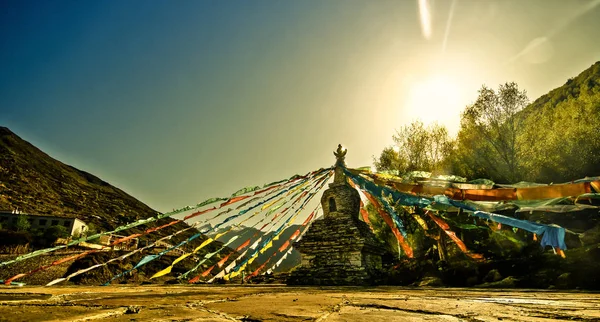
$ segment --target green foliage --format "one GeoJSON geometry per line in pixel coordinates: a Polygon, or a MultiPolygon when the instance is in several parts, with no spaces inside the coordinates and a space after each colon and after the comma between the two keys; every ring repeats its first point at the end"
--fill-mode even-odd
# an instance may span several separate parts
{"type": "Polygon", "coordinates": [[[55,241],[59,238],[65,238],[69,236],[69,234],[66,227],[58,225],[56,226],[52,226],[47,229],[43,232],[43,237],[46,241],[51,243],[55,241]]]}
{"type": "Polygon", "coordinates": [[[20,214],[17,219],[17,221],[15,225],[15,229],[20,232],[27,231],[29,230],[31,226],[26,215],[20,214]]]}
{"type": "Polygon", "coordinates": [[[87,229],[82,233],[86,236],[91,236],[98,233],[98,231],[97,227],[93,223],[89,223],[87,229]]]}
{"type": "Polygon", "coordinates": [[[526,92],[513,83],[502,84],[496,91],[483,85],[475,103],[466,107],[461,116],[460,129],[455,140],[450,139],[444,127],[435,124],[428,127],[417,121],[400,129],[394,137],[395,147],[386,147],[374,161],[377,171],[392,171],[402,173],[415,170],[449,173],[469,178],[489,178],[496,182],[532,181],[537,182],[565,182],[582,177],[599,175],[600,165],[600,61],[574,78],[569,79],[566,84],[539,98],[529,105],[526,92]]]}
{"type": "Polygon", "coordinates": [[[388,249],[391,253],[398,254],[398,248],[397,241],[390,228],[379,214],[376,209],[373,205],[369,203],[365,208],[369,215],[369,219],[374,230],[374,234],[386,245],[388,249]]]}
{"type": "Polygon", "coordinates": [[[521,119],[515,116],[528,104],[528,99],[524,90],[519,90],[517,83],[507,83],[500,86],[497,92],[485,86],[479,90],[479,95],[474,104],[466,107],[461,116],[461,128],[458,135],[457,149],[455,155],[459,164],[466,165],[458,171],[461,175],[486,175],[494,180],[509,182],[516,182],[520,177],[519,173],[520,159],[520,147],[517,143],[517,138],[521,131],[521,119]],[[465,173],[460,173],[461,169],[465,173]]]}
{"type": "Polygon", "coordinates": [[[403,163],[404,159],[401,159],[399,153],[392,147],[385,147],[378,158],[373,157],[375,166],[377,170],[381,172],[384,171],[389,171],[395,173],[393,174],[398,174],[399,169],[405,168],[405,164],[403,163]]]}
{"type": "Polygon", "coordinates": [[[598,127],[600,123],[600,61],[562,86],[541,97],[525,109],[521,115],[524,130],[517,140],[523,151],[523,162],[524,173],[523,180],[547,182],[563,182],[587,176],[598,175],[600,170],[600,131],[598,127]]]}
{"type": "Polygon", "coordinates": [[[389,147],[384,149],[378,158],[374,158],[376,168],[380,171],[389,171],[401,174],[406,172],[420,170],[434,172],[446,172],[447,164],[447,159],[451,152],[453,144],[445,127],[436,123],[426,126],[420,121],[415,121],[409,125],[401,128],[393,137],[395,143],[394,147],[389,147]]]}

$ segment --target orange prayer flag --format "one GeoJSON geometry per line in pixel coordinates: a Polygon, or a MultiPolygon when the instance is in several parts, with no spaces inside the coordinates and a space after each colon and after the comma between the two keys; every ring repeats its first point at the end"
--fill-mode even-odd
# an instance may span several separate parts
{"type": "Polygon", "coordinates": [[[250,237],[248,240],[236,248],[235,252],[239,251],[244,248],[248,246],[249,246],[251,239],[250,237]]]}
{"type": "Polygon", "coordinates": [[[218,262],[217,264],[220,269],[225,263],[228,259],[233,253],[231,253],[229,254],[218,262]]]}
{"type": "Polygon", "coordinates": [[[296,238],[300,233],[300,229],[297,229],[294,233],[290,238],[290,240],[292,240],[296,238]]]}
{"type": "Polygon", "coordinates": [[[280,252],[284,251],[290,244],[289,240],[285,242],[278,250],[280,252]]]}
{"type": "Polygon", "coordinates": [[[212,270],[213,270],[216,265],[214,265],[212,266],[200,275],[203,277],[205,277],[209,275],[212,270]]]}
{"type": "Polygon", "coordinates": [[[443,219],[433,215],[429,210],[425,213],[448,235],[459,248],[462,252],[474,259],[482,259],[484,255],[474,253],[470,253],[464,243],[461,239],[457,237],[455,232],[450,230],[449,226],[443,219]]]}
{"type": "Polygon", "coordinates": [[[225,202],[220,205],[220,207],[221,207],[232,204],[233,203],[243,200],[250,197],[249,195],[245,196],[240,196],[232,198],[231,198],[225,202]]]}
{"type": "Polygon", "coordinates": [[[255,192],[253,195],[257,195],[267,191],[271,190],[280,186],[282,184],[277,184],[279,185],[275,185],[261,190],[255,192]]]}
{"type": "Polygon", "coordinates": [[[391,217],[382,209],[380,205],[376,200],[369,192],[363,191],[364,194],[371,203],[373,204],[380,215],[386,223],[392,230],[404,252],[409,258],[413,258],[414,256],[412,248],[408,245],[404,238],[395,225],[391,217]]]}
{"type": "Polygon", "coordinates": [[[194,217],[208,212],[214,210],[218,208],[214,207],[213,208],[205,209],[205,210],[193,213],[183,218],[183,221],[187,220],[194,217]]]}
{"type": "Polygon", "coordinates": [[[310,221],[314,216],[314,210],[307,218],[303,223],[302,226],[304,226],[310,222],[310,221]]]}

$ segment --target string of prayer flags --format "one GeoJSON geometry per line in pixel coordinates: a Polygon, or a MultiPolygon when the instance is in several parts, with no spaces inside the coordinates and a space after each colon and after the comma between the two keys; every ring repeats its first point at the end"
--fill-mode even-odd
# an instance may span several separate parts
{"type": "MultiPolygon", "coordinates": [[[[237,197],[233,198],[211,198],[199,203],[195,207],[188,206],[148,218],[139,220],[133,223],[120,226],[111,231],[108,231],[80,238],[72,241],[67,244],[43,249],[28,253],[11,260],[3,262],[0,262],[0,267],[8,265],[32,258],[51,252],[62,249],[92,240],[97,239],[102,236],[114,234],[123,230],[130,229],[141,225],[145,225],[162,218],[170,217],[190,210],[197,209],[216,202],[226,200],[220,207],[213,207],[187,216],[183,219],[186,220],[210,211],[221,208],[224,204],[228,205],[244,199],[236,199],[237,197]]],[[[304,176],[295,175],[288,179],[279,181],[274,185],[260,191],[256,191],[254,195],[257,195],[261,193],[275,188],[279,185],[315,175],[332,170],[330,168],[313,171],[304,176]]]]}
{"type": "Polygon", "coordinates": [[[413,253],[412,249],[408,244],[396,226],[393,220],[381,207],[379,203],[369,192],[363,191],[366,197],[373,205],[379,214],[390,228],[401,246],[404,252],[409,258],[413,258],[413,253]]]}
{"type": "Polygon", "coordinates": [[[103,246],[99,249],[95,249],[82,252],[82,253],[70,256],[67,256],[55,261],[48,265],[44,265],[37,268],[31,270],[27,272],[16,275],[8,279],[9,283],[17,279],[34,274],[40,272],[69,261],[74,260],[85,257],[85,256],[105,250],[137,237],[143,236],[161,229],[181,222],[180,220],[176,220],[158,227],[151,228],[147,230],[142,233],[135,233],[128,236],[117,239],[107,246],[103,246]]]}
{"type": "MultiPolygon", "coordinates": [[[[277,197],[280,194],[298,185],[302,184],[303,181],[300,182],[292,186],[270,198],[265,201],[256,204],[247,209],[241,211],[236,215],[230,217],[226,219],[222,222],[210,230],[215,230],[223,224],[234,218],[239,216],[254,208],[255,208],[267,201],[277,197]]],[[[170,273],[173,267],[179,261],[175,260],[171,265],[167,267],[155,274],[152,278],[159,277],[170,273]]],[[[200,236],[202,234],[197,234],[187,239],[189,240],[184,241],[177,245],[172,247],[168,251],[178,248],[200,236]]],[[[161,252],[158,256],[147,256],[147,262],[149,262],[159,258],[165,253],[161,252]]],[[[203,247],[203,244],[194,250],[194,252],[180,256],[180,260],[195,253],[203,247]]],[[[223,233],[219,235],[213,239],[216,239],[226,233],[223,233]]],[[[131,270],[135,269],[140,266],[136,266],[131,270]]],[[[113,277],[112,281],[117,277],[113,277]]],[[[206,233],[205,231],[200,233],[206,233]]]]}
{"type": "MultiPolygon", "coordinates": [[[[243,269],[250,261],[254,257],[258,256],[263,247],[267,246],[272,241],[273,237],[268,237],[259,245],[257,250],[254,251],[250,258],[239,263],[233,268],[233,272],[237,272],[243,269]]],[[[315,185],[320,185],[317,189],[309,195],[299,208],[299,209],[296,213],[300,212],[303,208],[314,196],[317,192],[321,190],[324,185],[327,181],[325,179],[330,177],[332,173],[330,171],[327,176],[318,181],[315,185]]],[[[277,230],[274,234],[275,236],[279,235],[284,228],[288,225],[291,219],[296,217],[294,216],[284,222],[277,230]]],[[[232,276],[231,271],[228,277],[231,278],[232,276]]],[[[296,201],[300,199],[298,198],[296,201]]]]}
{"type": "MultiPolygon", "coordinates": [[[[227,279],[236,276],[236,272],[241,269],[242,269],[248,264],[255,260],[258,256],[259,251],[255,251],[251,257],[240,263],[236,264],[238,259],[242,258],[246,254],[247,250],[230,264],[225,270],[228,274],[226,277],[227,279]],[[233,268],[233,274],[229,273],[233,268]]],[[[313,189],[321,182],[321,186],[311,194],[311,197],[318,192],[326,181],[325,179],[331,177],[331,171],[330,171],[317,180],[311,189],[313,189]]],[[[292,200],[292,205],[301,200],[306,194],[301,191],[307,188],[304,188],[296,193],[291,199],[292,200]],[[301,196],[296,197],[298,193],[301,196]]],[[[282,227],[284,227],[289,220],[289,219],[276,231],[275,236],[281,233],[282,227]]],[[[196,269],[197,267],[183,274],[181,278],[184,278],[196,269]]],[[[240,246],[248,247],[250,239],[240,246]]],[[[300,210],[298,212],[302,210],[309,197],[304,203],[300,206],[300,210]]],[[[198,280],[199,276],[197,276],[190,281],[190,282],[198,280]]],[[[262,238],[262,237],[254,243],[258,244],[262,238]]],[[[271,242],[272,244],[272,239],[265,241],[266,243],[271,242]]],[[[238,247],[237,251],[241,250],[244,247],[238,247]]],[[[267,244],[262,243],[261,248],[267,244]]],[[[251,238],[251,239],[255,237],[258,232],[251,238]]],[[[286,212],[290,207],[283,211],[286,212]]],[[[295,219],[295,216],[290,217],[295,219]]],[[[256,247],[258,246],[252,245],[256,247]]],[[[257,225],[258,223],[254,224],[257,225]]]]}
{"type": "Polygon", "coordinates": [[[161,238],[152,243],[145,246],[141,248],[136,249],[130,252],[119,257],[113,258],[104,263],[100,263],[84,269],[82,269],[71,274],[65,278],[58,279],[54,280],[47,284],[47,286],[53,285],[62,281],[71,279],[71,278],[89,271],[100,267],[105,266],[115,261],[121,261],[137,253],[142,252],[146,250],[156,246],[160,242],[171,238],[177,235],[194,228],[193,226],[192,226],[176,232],[170,235],[161,238]]]}
{"type": "Polygon", "coordinates": [[[455,232],[450,229],[450,227],[443,219],[436,216],[430,211],[426,211],[426,213],[446,234],[450,237],[463,253],[472,258],[478,260],[483,258],[483,255],[479,254],[471,253],[467,248],[463,241],[457,237],[455,232]]]}
{"type": "Polygon", "coordinates": [[[475,211],[473,215],[480,218],[489,220],[528,231],[538,236],[542,236],[540,243],[542,247],[549,246],[563,250],[567,249],[564,238],[565,238],[565,228],[555,225],[548,225],[531,222],[526,220],[522,220],[502,215],[479,211],[475,211]]]}

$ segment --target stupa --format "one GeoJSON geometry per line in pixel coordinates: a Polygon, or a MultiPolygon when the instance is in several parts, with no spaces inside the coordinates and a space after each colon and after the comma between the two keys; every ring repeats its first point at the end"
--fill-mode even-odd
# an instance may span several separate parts
{"type": "Polygon", "coordinates": [[[323,194],[321,201],[324,214],[323,218],[315,220],[303,238],[298,242],[294,243],[294,248],[300,252],[302,257],[301,264],[290,273],[287,283],[291,285],[369,285],[376,284],[382,264],[383,245],[375,236],[366,223],[359,219],[360,207],[360,197],[357,191],[348,184],[344,171],[346,150],[340,144],[334,154],[336,158],[334,181],[323,194]]]}

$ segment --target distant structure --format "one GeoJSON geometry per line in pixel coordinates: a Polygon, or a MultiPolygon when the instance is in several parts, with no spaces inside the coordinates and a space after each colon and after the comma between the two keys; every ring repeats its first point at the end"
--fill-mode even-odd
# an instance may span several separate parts
{"type": "Polygon", "coordinates": [[[109,234],[107,235],[103,235],[98,238],[97,244],[105,246],[110,246],[112,247],[112,250],[122,250],[129,251],[137,249],[139,241],[138,238],[130,238],[125,242],[121,242],[115,245],[111,246],[115,241],[122,239],[127,237],[123,236],[114,234],[109,234]]]}
{"type": "Polygon", "coordinates": [[[9,227],[16,224],[17,220],[20,215],[25,215],[30,224],[32,229],[46,229],[52,226],[63,226],[71,236],[80,234],[88,230],[88,227],[86,223],[80,219],[64,217],[43,215],[31,214],[27,214],[16,211],[11,212],[5,211],[0,211],[0,224],[4,227],[9,227]]]}
{"type": "Polygon", "coordinates": [[[336,158],[334,181],[324,193],[321,199],[321,203],[324,213],[324,219],[315,220],[301,241],[294,243],[294,248],[300,252],[302,257],[301,265],[293,270],[288,279],[287,283],[291,285],[369,285],[377,283],[377,274],[382,266],[382,256],[385,247],[379,242],[366,223],[359,219],[360,207],[360,197],[357,191],[348,184],[344,172],[346,150],[339,144],[335,154],[336,158]]]}

